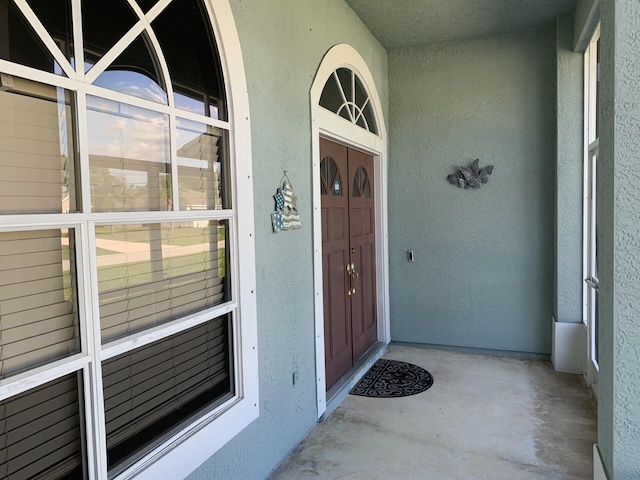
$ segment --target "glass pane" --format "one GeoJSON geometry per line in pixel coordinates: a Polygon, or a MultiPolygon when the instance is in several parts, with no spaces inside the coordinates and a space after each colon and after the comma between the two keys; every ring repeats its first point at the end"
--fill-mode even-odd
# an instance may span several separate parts
{"type": "Polygon", "coordinates": [[[145,13],[149,11],[158,1],[159,0],[137,0],[138,4],[145,13]]]}
{"type": "Polygon", "coordinates": [[[31,67],[51,73],[62,74],[61,69],[49,51],[11,0],[0,0],[0,59],[6,60],[31,67]]]}
{"type": "Polygon", "coordinates": [[[0,366],[0,378],[4,378],[50,362],[64,358],[80,351],[77,299],[77,280],[75,266],[75,233],[73,229],[0,233],[0,366]]]}
{"type": "Polygon", "coordinates": [[[178,118],[177,139],[179,198],[180,210],[200,210],[230,208],[228,196],[224,195],[227,174],[228,156],[227,158],[228,132],[215,127],[178,118]]]}
{"type": "Polygon", "coordinates": [[[90,0],[82,0],[82,15],[85,62],[85,71],[87,71],[131,29],[139,20],[125,0],[100,1],[90,0]]]}
{"type": "Polygon", "coordinates": [[[233,377],[231,315],[225,315],[183,332],[105,361],[102,367],[105,409],[109,477],[112,478],[171,435],[205,412],[232,397],[234,385],[233,377]]]}
{"type": "Polygon", "coordinates": [[[95,97],[87,96],[88,108],[89,156],[92,208],[93,212],[132,211],[166,211],[172,208],[171,182],[170,173],[169,123],[167,115],[121,103],[95,97]]]}
{"type": "Polygon", "coordinates": [[[352,86],[352,71],[348,69],[344,68],[340,68],[336,70],[336,71],[346,98],[347,102],[353,102],[354,98],[354,94],[352,86]]]}
{"type": "Polygon", "coordinates": [[[93,84],[99,86],[162,104],[167,104],[167,94],[163,86],[162,76],[157,68],[152,49],[148,47],[150,43],[144,33],[143,33],[96,79],[93,84]]]}
{"type": "Polygon", "coordinates": [[[357,119],[356,124],[362,128],[368,130],[367,126],[365,122],[365,117],[362,115],[360,115],[360,112],[357,108],[356,111],[356,117],[357,119]]]}
{"type": "Polygon", "coordinates": [[[352,121],[350,113],[350,106],[345,104],[341,107],[339,111],[337,112],[339,116],[348,120],[351,122],[352,121]]]}
{"type": "Polygon", "coordinates": [[[336,84],[335,76],[332,74],[327,81],[323,89],[320,100],[319,105],[335,113],[337,113],[344,102],[343,98],[337,83],[336,84]]]}
{"type": "Polygon", "coordinates": [[[83,479],[84,456],[81,433],[83,418],[83,412],[80,392],[82,388],[81,375],[78,373],[65,376],[0,402],[0,439],[2,447],[0,458],[0,479],[83,479]]]}
{"type": "Polygon", "coordinates": [[[341,180],[340,175],[338,175],[334,178],[332,186],[332,194],[336,196],[340,196],[342,195],[341,184],[341,180]]]}
{"type": "Polygon", "coordinates": [[[368,96],[360,80],[356,74],[355,77],[355,95],[354,102],[358,107],[362,108],[366,101],[368,96]]]}
{"type": "Polygon", "coordinates": [[[197,221],[141,225],[96,226],[96,246],[102,339],[105,343],[222,303],[229,299],[228,276],[226,268],[228,255],[228,222],[197,221]]]}
{"type": "Polygon", "coordinates": [[[73,64],[73,38],[71,14],[71,6],[69,0],[26,0],[31,8],[69,61],[73,64]]]}
{"type": "Polygon", "coordinates": [[[224,83],[219,56],[213,33],[207,20],[208,14],[201,0],[182,0],[172,2],[158,17],[152,25],[166,59],[174,90],[174,100],[177,108],[223,120],[227,119],[224,83]]]}
{"type": "Polygon", "coordinates": [[[375,115],[370,101],[364,108],[363,113],[368,125],[368,130],[373,133],[377,135],[379,134],[375,115]]]}
{"type": "Polygon", "coordinates": [[[328,193],[327,190],[327,183],[329,182],[328,177],[328,160],[329,159],[325,158],[321,160],[320,168],[321,182],[321,195],[325,195],[328,193]]]}
{"type": "Polygon", "coordinates": [[[51,213],[76,212],[76,152],[74,126],[75,115],[73,110],[74,100],[73,94],[65,90],[14,77],[12,77],[13,88],[7,91],[0,91],[0,214],[51,213]]]}

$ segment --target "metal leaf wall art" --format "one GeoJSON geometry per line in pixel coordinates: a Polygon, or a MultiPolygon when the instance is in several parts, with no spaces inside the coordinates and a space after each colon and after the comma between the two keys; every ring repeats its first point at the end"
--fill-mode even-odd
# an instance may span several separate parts
{"type": "Polygon", "coordinates": [[[472,188],[476,189],[481,187],[484,184],[488,183],[488,176],[492,174],[494,166],[490,165],[479,169],[479,159],[475,159],[470,167],[462,166],[458,166],[456,174],[447,175],[447,180],[452,184],[465,189],[472,188]]]}

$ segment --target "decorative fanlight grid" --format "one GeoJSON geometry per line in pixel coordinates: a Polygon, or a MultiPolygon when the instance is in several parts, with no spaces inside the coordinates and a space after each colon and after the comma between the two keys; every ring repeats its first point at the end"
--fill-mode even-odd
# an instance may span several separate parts
{"type": "Polygon", "coordinates": [[[378,135],[378,130],[371,100],[362,82],[355,72],[347,68],[342,67],[334,71],[327,81],[323,89],[319,104],[323,107],[333,112],[347,120],[374,134],[378,135]]]}

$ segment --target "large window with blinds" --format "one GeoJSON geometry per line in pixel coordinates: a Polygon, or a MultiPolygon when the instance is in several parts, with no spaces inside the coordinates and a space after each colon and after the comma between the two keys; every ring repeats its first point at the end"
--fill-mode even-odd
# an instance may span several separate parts
{"type": "Polygon", "coordinates": [[[231,50],[240,53],[227,0],[115,0],[107,3],[85,0],[0,0],[0,477],[15,479],[52,479],[162,478],[187,474],[257,416],[257,376],[250,150],[245,145],[249,124],[234,122],[247,99],[230,96],[229,85],[237,71],[242,82],[241,60],[219,55],[229,31],[231,50]],[[215,21],[221,9],[227,24],[215,21]]]}

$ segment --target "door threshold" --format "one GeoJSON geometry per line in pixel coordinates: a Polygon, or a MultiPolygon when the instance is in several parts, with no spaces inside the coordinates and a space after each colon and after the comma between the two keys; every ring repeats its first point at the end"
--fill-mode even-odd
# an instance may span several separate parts
{"type": "Polygon", "coordinates": [[[357,361],[355,365],[345,372],[332,386],[326,393],[327,402],[326,403],[327,407],[325,411],[318,421],[322,422],[339,406],[349,393],[349,392],[379,358],[387,352],[388,344],[378,341],[357,361]]]}

